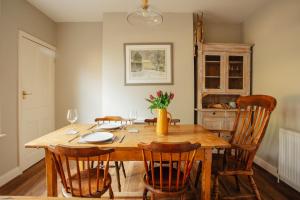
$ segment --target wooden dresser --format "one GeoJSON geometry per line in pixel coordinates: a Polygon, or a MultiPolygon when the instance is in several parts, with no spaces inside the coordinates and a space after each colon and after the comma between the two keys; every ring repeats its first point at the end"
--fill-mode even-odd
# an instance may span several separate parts
{"type": "Polygon", "coordinates": [[[247,44],[231,44],[209,43],[207,44],[199,44],[198,57],[198,82],[197,100],[198,105],[196,109],[198,113],[198,123],[208,129],[219,130],[232,130],[235,118],[235,112],[236,110],[233,102],[241,95],[250,95],[250,63],[251,45],[247,44]]]}

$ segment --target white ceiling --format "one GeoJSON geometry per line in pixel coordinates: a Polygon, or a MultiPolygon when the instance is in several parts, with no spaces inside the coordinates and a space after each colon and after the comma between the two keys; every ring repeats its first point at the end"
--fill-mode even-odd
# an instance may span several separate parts
{"type": "MultiPolygon", "coordinates": [[[[135,9],[141,4],[141,0],[26,0],[29,2],[40,10],[56,22],[69,22],[92,21],[102,21],[103,12],[129,12],[135,9]]],[[[179,12],[177,13],[188,12],[203,11],[206,17],[213,20],[234,23],[239,23],[245,20],[250,14],[270,0],[150,0],[150,5],[151,5],[162,12],[179,12]]]]}

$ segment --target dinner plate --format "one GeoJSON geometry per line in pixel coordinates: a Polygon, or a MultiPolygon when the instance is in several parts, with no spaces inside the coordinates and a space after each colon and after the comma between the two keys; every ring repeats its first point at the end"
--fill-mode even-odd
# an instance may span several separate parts
{"type": "Polygon", "coordinates": [[[93,132],[95,133],[86,134],[88,135],[81,136],[81,140],[89,143],[102,142],[104,142],[112,139],[115,136],[111,133],[107,132],[93,132]]]}
{"type": "Polygon", "coordinates": [[[103,124],[102,124],[96,127],[96,129],[104,129],[108,130],[121,128],[123,126],[119,123],[105,123],[103,124]]]}

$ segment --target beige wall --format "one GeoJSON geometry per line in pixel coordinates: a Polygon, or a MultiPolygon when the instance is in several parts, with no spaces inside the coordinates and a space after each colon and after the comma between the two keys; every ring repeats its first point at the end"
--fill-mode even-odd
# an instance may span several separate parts
{"type": "Polygon", "coordinates": [[[237,24],[217,22],[213,22],[209,20],[204,20],[204,42],[209,43],[241,43],[242,41],[242,24],[237,24]]]}
{"type": "Polygon", "coordinates": [[[56,128],[60,127],[68,123],[66,119],[66,113],[68,108],[77,108],[79,112],[79,122],[91,122],[97,116],[101,115],[101,68],[102,56],[101,52],[102,46],[102,23],[87,23],[81,22],[79,23],[58,23],[57,40],[56,84],[56,128]]]}
{"type": "Polygon", "coordinates": [[[164,14],[164,23],[160,26],[149,28],[143,28],[129,25],[126,21],[126,14],[120,13],[104,13],[103,24],[103,64],[102,68],[103,88],[103,115],[120,115],[126,117],[131,108],[137,109],[139,118],[151,117],[150,110],[147,109],[148,105],[145,99],[150,94],[159,89],[166,91],[175,91],[175,96],[174,102],[170,105],[169,110],[174,117],[182,119],[183,123],[193,123],[193,63],[192,14],[164,14]],[[137,43],[139,42],[169,42],[173,43],[173,53],[174,81],[174,85],[164,86],[124,86],[124,58],[123,43],[137,43]]]}
{"type": "Polygon", "coordinates": [[[56,45],[56,26],[54,22],[24,0],[0,0],[1,4],[0,39],[0,97],[2,116],[2,130],[7,136],[3,138],[0,138],[0,153],[1,157],[0,172],[0,176],[4,174],[18,165],[18,155],[17,122],[18,118],[17,114],[18,92],[17,93],[18,85],[18,30],[22,30],[31,34],[53,45],[56,45]]]}
{"type": "Polygon", "coordinates": [[[272,116],[268,130],[259,151],[258,155],[271,164],[276,167],[278,162],[278,128],[282,127],[300,131],[300,81],[299,77],[300,71],[300,59],[299,55],[300,39],[300,0],[277,0],[270,3],[253,14],[249,19],[245,21],[243,30],[244,34],[244,42],[255,44],[253,62],[253,88],[254,94],[268,94],[277,98],[278,102],[278,106],[272,116]]]}

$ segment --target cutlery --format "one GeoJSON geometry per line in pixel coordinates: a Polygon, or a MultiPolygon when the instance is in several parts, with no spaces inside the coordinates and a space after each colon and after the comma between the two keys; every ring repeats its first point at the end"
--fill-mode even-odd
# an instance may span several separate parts
{"type": "Polygon", "coordinates": [[[113,143],[118,140],[116,139],[119,137],[115,136],[114,137],[111,141],[110,143],[112,144],[113,143]]]}
{"type": "Polygon", "coordinates": [[[96,126],[98,125],[96,124],[93,125],[86,130],[91,130],[92,129],[96,126]]]}
{"type": "Polygon", "coordinates": [[[125,137],[125,136],[124,134],[119,142],[120,143],[122,143],[125,137]]]}
{"type": "Polygon", "coordinates": [[[68,139],[68,143],[72,142],[74,140],[79,137],[80,137],[80,134],[78,134],[78,135],[69,140],[68,139]]]}

